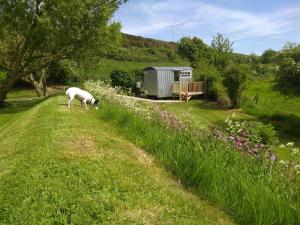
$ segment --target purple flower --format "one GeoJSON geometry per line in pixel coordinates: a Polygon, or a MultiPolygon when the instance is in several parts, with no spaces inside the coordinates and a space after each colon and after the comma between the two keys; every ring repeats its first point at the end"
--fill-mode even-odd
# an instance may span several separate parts
{"type": "Polygon", "coordinates": [[[239,136],[238,135],[237,139],[239,142],[243,141],[243,138],[239,136]]]}
{"type": "Polygon", "coordinates": [[[270,161],[275,161],[276,159],[276,158],[275,154],[273,154],[270,159],[272,160],[270,161]]]}

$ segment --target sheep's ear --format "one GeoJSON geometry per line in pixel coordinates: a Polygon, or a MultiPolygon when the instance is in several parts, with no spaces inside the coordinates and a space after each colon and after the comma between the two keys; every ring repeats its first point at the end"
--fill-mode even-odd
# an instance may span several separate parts
{"type": "Polygon", "coordinates": [[[99,102],[99,100],[95,100],[95,102],[93,103],[98,104],[99,102]]]}

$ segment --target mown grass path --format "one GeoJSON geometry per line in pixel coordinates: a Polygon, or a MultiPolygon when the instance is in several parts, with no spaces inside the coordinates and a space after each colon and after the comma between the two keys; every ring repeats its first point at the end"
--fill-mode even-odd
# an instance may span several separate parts
{"type": "Polygon", "coordinates": [[[93,110],[86,110],[76,107],[70,109],[65,106],[65,96],[55,96],[42,102],[27,111],[20,113],[0,128],[0,224],[198,224],[233,224],[231,220],[218,209],[186,190],[177,182],[150,156],[126,140],[118,136],[112,127],[104,122],[97,119],[97,113],[93,110]]]}

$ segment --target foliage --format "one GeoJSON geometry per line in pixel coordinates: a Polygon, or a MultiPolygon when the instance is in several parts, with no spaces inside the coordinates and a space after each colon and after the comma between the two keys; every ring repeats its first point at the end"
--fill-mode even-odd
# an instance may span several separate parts
{"type": "Polygon", "coordinates": [[[260,59],[261,63],[266,64],[271,63],[275,61],[275,57],[279,54],[277,52],[271,49],[266,50],[261,56],[260,59]]]}
{"type": "Polygon", "coordinates": [[[273,64],[267,64],[257,63],[253,65],[254,73],[256,76],[267,77],[271,77],[275,75],[273,74],[277,74],[276,73],[277,66],[273,64]]]}
{"type": "Polygon", "coordinates": [[[234,108],[239,108],[241,103],[242,91],[243,93],[250,71],[249,66],[245,65],[229,65],[231,66],[227,67],[224,73],[225,79],[224,77],[223,83],[226,88],[230,99],[234,108]]]}
{"type": "MultiPolygon", "coordinates": [[[[248,83],[244,95],[247,99],[242,107],[246,110],[246,112],[259,118],[259,119],[272,124],[278,132],[278,134],[282,140],[282,142],[293,141],[298,145],[300,144],[300,97],[288,97],[279,92],[273,87],[274,79],[273,77],[264,78],[256,77],[254,81],[248,83]]],[[[292,156],[287,154],[283,154],[282,157],[287,158],[293,158],[292,156]]],[[[298,159],[300,163],[300,156],[298,159]]]]}
{"type": "Polygon", "coordinates": [[[134,84],[134,80],[133,80],[132,76],[130,76],[129,72],[124,71],[120,70],[113,70],[110,77],[111,81],[113,87],[120,87],[128,90],[132,88],[134,84]]]}
{"type": "Polygon", "coordinates": [[[0,82],[2,79],[3,81],[6,76],[6,73],[5,72],[0,70],[0,82]]]}
{"type": "Polygon", "coordinates": [[[270,145],[275,143],[277,140],[276,133],[274,129],[270,124],[266,125],[260,122],[253,121],[247,122],[249,121],[242,121],[244,122],[237,121],[233,118],[229,118],[225,120],[226,127],[226,131],[228,140],[234,144],[236,148],[245,153],[253,156],[257,158],[263,157],[274,161],[276,159],[275,154],[271,152],[270,145]]]}
{"type": "Polygon", "coordinates": [[[124,90],[128,90],[135,91],[136,87],[136,82],[141,81],[142,81],[143,77],[143,72],[140,70],[136,69],[132,71],[128,72],[123,70],[117,69],[118,70],[113,70],[110,77],[112,86],[115,87],[119,87],[123,89],[124,90]]]}
{"type": "Polygon", "coordinates": [[[178,55],[181,57],[189,59],[192,63],[193,62],[206,57],[207,55],[208,50],[208,46],[199,38],[195,37],[191,38],[192,37],[184,37],[182,38],[181,38],[178,44],[177,49],[178,55]]]}
{"type": "Polygon", "coordinates": [[[166,168],[179,178],[185,185],[194,187],[196,191],[202,194],[212,201],[231,215],[241,224],[267,224],[271,225],[284,224],[295,224],[299,219],[299,203],[296,201],[299,196],[299,192],[293,191],[297,187],[297,183],[295,179],[289,180],[288,176],[282,170],[280,164],[262,160],[258,161],[249,157],[244,157],[221,141],[217,140],[206,131],[202,133],[192,132],[188,130],[181,132],[174,131],[162,125],[161,121],[157,118],[149,119],[142,118],[138,115],[134,114],[121,104],[115,104],[108,101],[99,113],[101,120],[108,122],[119,130],[119,134],[131,140],[138,145],[156,156],[166,168]]]}
{"type": "Polygon", "coordinates": [[[251,123],[250,121],[250,126],[261,138],[261,142],[264,144],[273,145],[277,143],[278,143],[278,139],[276,135],[277,132],[275,131],[274,127],[270,124],[264,124],[261,122],[256,121],[252,121],[251,123]]]}
{"type": "Polygon", "coordinates": [[[104,55],[114,47],[118,40],[120,35],[120,24],[109,22],[114,12],[124,0],[111,1],[105,0],[80,0],[68,1],[64,0],[44,1],[37,0],[13,1],[0,0],[0,9],[1,13],[0,18],[1,29],[0,44],[0,65],[6,70],[8,75],[5,80],[0,82],[0,103],[4,102],[8,90],[21,78],[47,67],[51,63],[66,59],[81,61],[85,59],[86,62],[91,61],[91,58],[100,57],[104,55]]]}
{"type": "Polygon", "coordinates": [[[192,65],[194,69],[194,77],[195,80],[200,79],[198,80],[206,81],[206,85],[207,97],[212,100],[217,101],[219,104],[225,106],[230,104],[229,100],[225,89],[222,84],[222,79],[223,79],[222,75],[217,68],[212,65],[200,60],[201,61],[195,62],[192,65]],[[196,79],[195,77],[196,75],[197,77],[196,79]]]}
{"type": "Polygon", "coordinates": [[[176,43],[157,40],[126,34],[122,34],[121,44],[120,48],[115,51],[110,52],[107,57],[110,59],[113,59],[121,61],[144,62],[152,62],[173,61],[177,61],[176,47],[176,43]]]}
{"type": "Polygon", "coordinates": [[[47,82],[50,84],[56,84],[63,85],[70,84],[74,82],[78,82],[79,78],[74,74],[70,68],[67,63],[60,62],[56,62],[51,64],[47,67],[47,82]]]}
{"type": "Polygon", "coordinates": [[[223,71],[224,69],[229,63],[232,57],[232,53],[233,51],[232,47],[233,43],[229,39],[218,33],[215,37],[214,35],[213,38],[211,42],[211,46],[213,58],[213,63],[219,70],[223,71]]]}
{"type": "Polygon", "coordinates": [[[285,94],[290,95],[296,95],[300,96],[300,61],[295,63],[294,59],[290,58],[285,58],[281,63],[279,67],[279,69],[276,75],[276,80],[277,89],[285,94]]]}

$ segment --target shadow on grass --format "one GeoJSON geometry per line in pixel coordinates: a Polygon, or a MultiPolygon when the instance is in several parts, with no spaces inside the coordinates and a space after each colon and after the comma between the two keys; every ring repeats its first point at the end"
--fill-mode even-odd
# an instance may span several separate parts
{"type": "Polygon", "coordinates": [[[35,98],[31,98],[25,99],[27,98],[13,100],[7,101],[5,105],[4,106],[0,106],[0,115],[3,114],[12,114],[19,113],[25,111],[42,102],[49,98],[61,95],[60,93],[56,93],[58,94],[54,94],[47,97],[35,98]]]}
{"type": "Polygon", "coordinates": [[[224,107],[220,106],[215,102],[204,100],[202,100],[196,104],[196,106],[202,109],[211,110],[215,110],[226,111],[232,109],[229,107],[224,107]]]}
{"type": "Polygon", "coordinates": [[[272,123],[272,124],[279,133],[282,133],[283,136],[289,136],[294,137],[300,140],[299,138],[300,136],[300,116],[299,116],[292,114],[288,114],[276,113],[274,114],[269,116],[263,115],[259,116],[260,119],[264,121],[272,123]]]}

